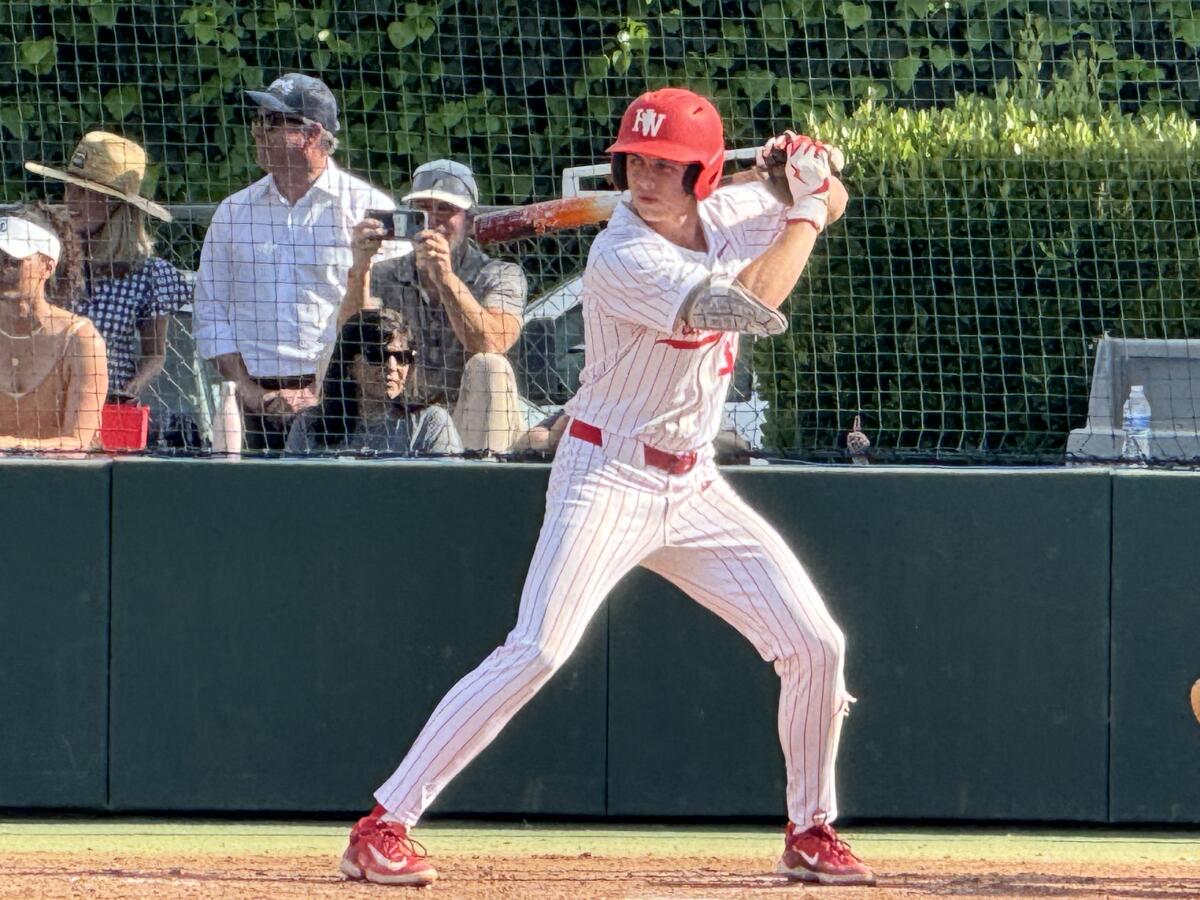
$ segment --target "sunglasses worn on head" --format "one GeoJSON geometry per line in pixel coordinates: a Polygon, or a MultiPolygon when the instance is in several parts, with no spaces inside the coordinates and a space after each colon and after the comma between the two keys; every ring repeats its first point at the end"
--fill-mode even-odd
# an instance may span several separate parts
{"type": "Polygon", "coordinates": [[[266,130],[270,130],[290,128],[303,128],[307,123],[304,119],[277,112],[260,112],[252,124],[256,127],[266,130]]]}
{"type": "Polygon", "coordinates": [[[407,348],[399,350],[389,350],[377,345],[368,345],[363,348],[363,355],[367,362],[373,365],[383,365],[388,358],[394,358],[398,366],[405,366],[410,365],[418,358],[415,349],[407,348]]]}

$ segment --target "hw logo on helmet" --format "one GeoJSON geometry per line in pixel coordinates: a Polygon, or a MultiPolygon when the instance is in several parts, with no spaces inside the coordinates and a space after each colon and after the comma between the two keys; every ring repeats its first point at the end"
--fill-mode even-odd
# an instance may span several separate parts
{"type": "Polygon", "coordinates": [[[652,108],[644,108],[637,111],[632,128],[635,133],[639,132],[643,135],[649,137],[656,137],[665,119],[665,113],[658,113],[652,108]]]}

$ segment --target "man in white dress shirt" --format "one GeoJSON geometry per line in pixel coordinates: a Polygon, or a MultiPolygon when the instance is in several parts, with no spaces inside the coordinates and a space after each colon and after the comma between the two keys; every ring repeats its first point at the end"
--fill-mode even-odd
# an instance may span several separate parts
{"type": "Polygon", "coordinates": [[[236,382],[244,413],[246,449],[282,451],[291,418],[316,402],[320,372],[341,324],[358,309],[342,308],[348,273],[352,263],[351,230],[372,209],[394,209],[391,197],[339,168],[331,158],[339,128],[337,101],[328,87],[317,78],[295,73],[281,76],[264,91],[245,92],[258,111],[252,125],[258,163],[267,176],[222,201],[215,212],[204,241],[197,281],[194,309],[195,336],[200,354],[213,362],[223,379],[236,382]]]}

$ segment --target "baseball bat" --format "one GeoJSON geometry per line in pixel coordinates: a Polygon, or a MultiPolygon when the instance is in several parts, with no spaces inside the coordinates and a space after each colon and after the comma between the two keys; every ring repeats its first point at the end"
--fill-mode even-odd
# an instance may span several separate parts
{"type": "MultiPolygon", "coordinates": [[[[621,194],[614,192],[577,197],[569,197],[482,213],[476,216],[473,223],[473,237],[480,244],[504,242],[602,223],[611,217],[621,199],[621,194]]],[[[763,181],[780,202],[791,205],[792,200],[783,167],[787,159],[779,150],[769,157],[767,167],[754,166],[723,177],[719,186],[744,183],[756,180],[763,181]]],[[[835,174],[840,176],[844,168],[841,151],[834,148],[833,167],[835,174]]]]}
{"type": "Polygon", "coordinates": [[[482,244],[510,241],[605,222],[611,217],[621,199],[620,193],[607,193],[578,197],[569,197],[477,214],[473,223],[473,238],[482,244]]]}

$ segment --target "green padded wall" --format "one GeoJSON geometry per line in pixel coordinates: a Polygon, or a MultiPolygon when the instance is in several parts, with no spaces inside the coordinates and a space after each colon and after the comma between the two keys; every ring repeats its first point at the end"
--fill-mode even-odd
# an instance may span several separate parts
{"type": "MultiPolygon", "coordinates": [[[[853,817],[953,818],[1103,821],[1107,814],[1107,734],[1108,592],[1110,490],[1108,472],[774,468],[729,470],[730,480],[746,499],[779,528],[806,564],[848,637],[847,687],[858,699],[844,729],[839,774],[842,815],[853,817]]],[[[775,724],[778,685],[772,669],[732,629],[647,573],[626,581],[610,611],[609,813],[616,815],[784,815],[783,770],[775,724]]]]}
{"type": "MultiPolygon", "coordinates": [[[[130,460],[114,465],[113,668],[111,779],[113,809],[365,811],[373,789],[391,773],[438,698],[505,638],[514,621],[520,590],[542,518],[547,467],[458,463],[307,461],[239,462],[130,460]]],[[[492,812],[597,815],[604,814],[606,673],[604,618],[598,617],[577,655],[481,757],[442,796],[432,812],[492,812]]]]}
{"type": "MultiPolygon", "coordinates": [[[[107,800],[105,761],[109,757],[112,809],[355,810],[390,771],[438,697],[507,633],[541,516],[547,470],[535,466],[123,461],[0,464],[4,627],[0,629],[0,806],[104,808],[107,800]],[[112,483],[112,669],[108,677],[109,477],[112,483]],[[480,533],[504,537],[489,551],[477,551],[480,533]],[[111,679],[111,736],[106,737],[107,678],[111,679]]],[[[1200,573],[1186,543],[1200,511],[1200,482],[1191,475],[1078,471],[785,470],[730,470],[730,479],[796,546],[850,637],[849,686],[860,698],[847,724],[840,773],[843,813],[851,817],[1064,819],[1163,822],[1200,822],[1200,729],[1186,709],[1187,688],[1200,673],[1200,573]],[[1111,762],[1107,755],[1110,563],[1112,688],[1111,762]]],[[[775,735],[776,676],[726,625],[647,573],[627,578],[587,636],[580,654],[434,807],[440,813],[506,812],[593,815],[782,815],[782,765],[775,735]]]]}
{"type": "Polygon", "coordinates": [[[107,462],[57,462],[0,461],[0,662],[0,806],[17,807],[103,808],[107,800],[106,774],[110,467],[107,462]]]}
{"type": "Polygon", "coordinates": [[[1200,555],[1196,549],[1196,533],[1200,515],[1200,481],[1194,473],[1169,474],[1117,472],[1113,480],[1111,791],[1111,817],[1113,822],[1200,822],[1200,726],[1192,715],[1188,696],[1191,685],[1200,677],[1200,555]]]}

